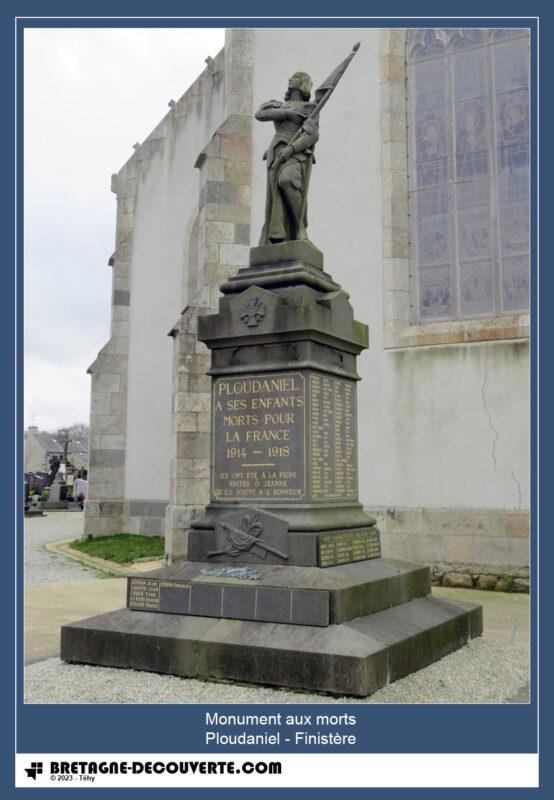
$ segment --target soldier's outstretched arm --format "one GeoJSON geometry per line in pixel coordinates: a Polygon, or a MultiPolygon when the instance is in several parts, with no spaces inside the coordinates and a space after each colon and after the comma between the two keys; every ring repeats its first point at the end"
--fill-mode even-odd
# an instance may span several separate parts
{"type": "Polygon", "coordinates": [[[256,120],[261,121],[275,121],[287,119],[287,111],[282,108],[282,102],[280,101],[273,100],[262,104],[255,113],[256,120]]]}

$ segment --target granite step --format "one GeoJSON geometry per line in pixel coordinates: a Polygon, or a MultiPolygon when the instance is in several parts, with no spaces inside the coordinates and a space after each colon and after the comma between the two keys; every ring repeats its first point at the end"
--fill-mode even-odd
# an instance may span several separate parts
{"type": "Polygon", "coordinates": [[[153,612],[325,627],[377,612],[431,593],[431,573],[426,566],[380,558],[321,569],[314,567],[292,567],[248,564],[216,565],[210,562],[186,562],[128,578],[127,607],[133,610],[153,612]]]}
{"type": "Polygon", "coordinates": [[[337,625],[322,627],[222,619],[131,610],[127,608],[67,625],[62,627],[61,656],[63,661],[149,671],[186,677],[231,680],[325,692],[341,695],[367,696],[386,684],[424,667],[457,649],[482,632],[482,608],[469,603],[449,601],[427,596],[337,625]]]}

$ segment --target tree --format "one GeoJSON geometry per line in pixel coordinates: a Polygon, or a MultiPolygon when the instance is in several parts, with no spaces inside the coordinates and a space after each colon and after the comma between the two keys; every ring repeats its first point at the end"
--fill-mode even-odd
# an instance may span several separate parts
{"type": "MultiPolygon", "coordinates": [[[[85,423],[76,423],[68,427],[69,437],[73,442],[78,441],[88,449],[89,433],[89,426],[85,423]]],[[[71,452],[71,443],[68,450],[71,452]]]]}
{"type": "Polygon", "coordinates": [[[57,439],[63,447],[66,441],[68,441],[67,452],[69,455],[73,452],[84,450],[88,452],[89,434],[89,426],[85,423],[81,422],[68,426],[61,427],[56,431],[49,434],[57,439]]]}

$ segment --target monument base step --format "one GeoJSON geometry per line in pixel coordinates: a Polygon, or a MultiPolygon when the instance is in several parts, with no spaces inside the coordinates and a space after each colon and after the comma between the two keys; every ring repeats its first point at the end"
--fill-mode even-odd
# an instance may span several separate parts
{"type": "Polygon", "coordinates": [[[62,626],[61,659],[68,662],[148,671],[185,677],[246,682],[364,697],[385,685],[424,667],[461,647],[482,632],[482,610],[480,606],[458,601],[449,601],[427,596],[337,625],[320,627],[178,615],[124,609],[62,626]]]}
{"type": "Polygon", "coordinates": [[[380,611],[429,594],[431,590],[431,574],[427,566],[379,558],[321,569],[313,567],[281,566],[262,564],[223,564],[189,561],[128,578],[127,607],[139,611],[204,616],[311,626],[328,626],[380,611]]]}

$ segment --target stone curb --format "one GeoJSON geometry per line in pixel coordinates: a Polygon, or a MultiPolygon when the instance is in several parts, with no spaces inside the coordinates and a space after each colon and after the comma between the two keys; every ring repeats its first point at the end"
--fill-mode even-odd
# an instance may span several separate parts
{"type": "Polygon", "coordinates": [[[74,536],[73,538],[53,543],[45,543],[46,550],[79,562],[85,565],[103,572],[120,577],[127,577],[152,569],[157,569],[163,566],[163,560],[150,559],[146,561],[143,559],[128,565],[122,565],[77,551],[69,546],[71,542],[75,541],[74,536]]]}

